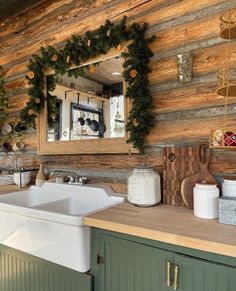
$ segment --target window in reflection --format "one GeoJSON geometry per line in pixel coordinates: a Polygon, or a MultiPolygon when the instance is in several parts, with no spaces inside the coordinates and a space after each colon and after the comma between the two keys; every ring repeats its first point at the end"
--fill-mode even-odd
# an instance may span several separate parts
{"type": "MultiPolygon", "coordinates": [[[[55,127],[48,130],[48,141],[65,140],[77,140],[103,138],[116,138],[125,136],[125,116],[122,68],[122,57],[117,57],[102,61],[96,64],[83,67],[76,71],[76,77],[67,75],[61,76],[55,76],[56,80],[56,88],[51,94],[57,97],[57,113],[55,119],[55,127]]],[[[73,71],[68,74],[73,75],[73,71]]]]}

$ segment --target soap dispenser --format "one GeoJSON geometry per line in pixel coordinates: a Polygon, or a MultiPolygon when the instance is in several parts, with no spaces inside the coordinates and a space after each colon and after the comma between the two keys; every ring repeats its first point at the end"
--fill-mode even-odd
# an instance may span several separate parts
{"type": "Polygon", "coordinates": [[[36,186],[41,187],[44,183],[46,179],[46,176],[45,176],[43,164],[41,164],[39,168],[39,170],[36,177],[35,184],[36,186]]]}

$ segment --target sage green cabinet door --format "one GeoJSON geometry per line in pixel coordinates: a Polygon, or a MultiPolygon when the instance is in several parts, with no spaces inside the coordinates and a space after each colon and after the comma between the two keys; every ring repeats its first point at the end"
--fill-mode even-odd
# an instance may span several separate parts
{"type": "Polygon", "coordinates": [[[92,278],[89,274],[80,273],[75,271],[41,259],[24,253],[7,247],[0,244],[0,291],[92,291],[92,278]]]}
{"type": "Polygon", "coordinates": [[[165,291],[170,290],[167,286],[167,274],[166,267],[167,261],[172,259],[172,254],[166,251],[161,250],[148,246],[110,236],[102,235],[100,242],[100,255],[104,258],[104,262],[100,266],[100,291],[165,291]]]}
{"type": "Polygon", "coordinates": [[[174,255],[174,263],[179,266],[178,283],[177,291],[236,291],[236,268],[202,260],[188,257],[181,255],[174,255]]]}

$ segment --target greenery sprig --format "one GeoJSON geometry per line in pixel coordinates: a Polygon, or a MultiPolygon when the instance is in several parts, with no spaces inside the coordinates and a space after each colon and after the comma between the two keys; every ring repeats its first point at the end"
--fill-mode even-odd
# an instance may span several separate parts
{"type": "MultiPolygon", "coordinates": [[[[135,148],[139,149],[140,153],[144,153],[144,139],[154,125],[154,115],[149,111],[152,107],[152,100],[149,88],[148,73],[150,72],[149,65],[150,58],[153,54],[148,46],[149,43],[154,40],[154,37],[146,38],[145,34],[147,28],[147,24],[142,25],[135,23],[128,27],[126,24],[126,17],[124,17],[121,22],[115,25],[108,20],[96,30],[92,31],[88,31],[82,36],[74,36],[66,42],[64,49],[58,50],[50,45],[48,48],[41,48],[39,55],[33,55],[28,66],[29,71],[26,77],[30,86],[28,93],[30,98],[26,105],[22,110],[20,114],[21,120],[25,122],[30,126],[35,126],[35,119],[44,106],[46,98],[44,91],[45,84],[44,71],[50,68],[54,69],[56,74],[64,75],[65,73],[72,74],[77,78],[78,70],[68,70],[72,65],[79,66],[84,62],[90,59],[106,53],[112,48],[122,51],[122,42],[130,41],[127,52],[121,53],[125,60],[123,64],[124,71],[123,75],[127,85],[127,89],[126,96],[132,100],[132,107],[129,116],[127,126],[130,136],[127,142],[132,143],[135,148]]],[[[55,119],[55,104],[56,100],[55,96],[49,95],[47,98],[49,126],[53,126],[55,119]]],[[[55,89],[55,79],[51,78],[48,85],[49,91],[55,89]]]]}
{"type": "MultiPolygon", "coordinates": [[[[0,73],[0,124],[4,121],[5,121],[8,115],[8,112],[7,114],[6,110],[8,107],[8,99],[6,95],[5,85],[5,81],[3,76],[0,73]]],[[[0,66],[0,70],[2,69],[0,66]]]]}

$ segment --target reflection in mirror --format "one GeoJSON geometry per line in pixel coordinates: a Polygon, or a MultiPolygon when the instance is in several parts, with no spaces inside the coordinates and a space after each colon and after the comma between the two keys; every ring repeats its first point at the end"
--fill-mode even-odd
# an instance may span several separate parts
{"type": "Polygon", "coordinates": [[[48,98],[53,98],[50,96],[56,96],[56,105],[53,127],[48,125],[47,141],[70,140],[95,139],[102,138],[117,138],[125,136],[125,121],[124,84],[122,74],[122,57],[114,57],[97,63],[88,65],[69,71],[67,75],[59,76],[53,76],[56,80],[56,88],[48,94],[48,98]]]}

